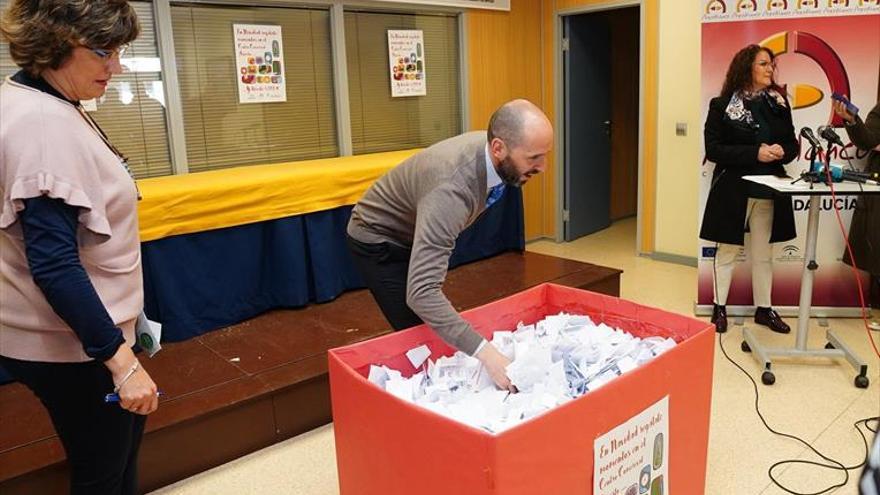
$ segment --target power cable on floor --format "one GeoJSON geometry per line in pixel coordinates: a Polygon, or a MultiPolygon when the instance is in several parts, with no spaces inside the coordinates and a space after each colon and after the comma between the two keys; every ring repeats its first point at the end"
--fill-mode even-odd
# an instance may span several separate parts
{"type": "Polygon", "coordinates": [[[755,396],[755,410],[766,429],[775,435],[794,440],[804,445],[810,450],[828,463],[796,459],[789,459],[776,462],[768,468],[768,476],[775,485],[787,493],[795,495],[821,495],[846,485],[849,481],[849,471],[860,469],[866,464],[869,452],[868,440],[859,426],[862,425],[869,431],[877,433],[877,426],[871,427],[870,423],[880,423],[880,417],[876,416],[858,420],[853,425],[863,440],[865,452],[860,463],[852,466],[847,466],[837,460],[822,454],[808,442],[798,436],[778,431],[769,425],[759,407],[759,392],[757,384],[747,371],[729,356],[724,346],[723,334],[719,339],[719,346],[726,359],[743,373],[752,384],[755,396]],[[844,473],[844,480],[822,490],[813,492],[797,492],[783,485],[774,474],[774,469],[789,464],[804,464],[844,473]]]}

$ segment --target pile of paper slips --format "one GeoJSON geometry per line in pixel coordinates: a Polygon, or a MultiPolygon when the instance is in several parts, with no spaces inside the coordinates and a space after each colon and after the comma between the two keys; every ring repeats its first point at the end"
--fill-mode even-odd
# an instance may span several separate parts
{"type": "Polygon", "coordinates": [[[512,361],[506,371],[518,393],[498,389],[478,359],[460,352],[431,361],[428,346],[421,346],[406,352],[407,358],[419,372],[405,378],[400,371],[383,366],[370,366],[369,380],[397,397],[474,427],[497,433],[602,386],[617,377],[647,362],[676,345],[672,338],[652,337],[642,339],[601,323],[597,325],[588,316],[561,314],[549,316],[533,325],[518,324],[516,331],[495,331],[491,343],[512,361]]]}

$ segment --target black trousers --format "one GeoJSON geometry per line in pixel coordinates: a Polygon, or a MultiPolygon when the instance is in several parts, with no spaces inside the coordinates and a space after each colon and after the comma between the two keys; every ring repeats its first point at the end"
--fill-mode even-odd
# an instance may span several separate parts
{"type": "Polygon", "coordinates": [[[380,308],[385,317],[395,330],[400,330],[421,324],[422,320],[406,304],[407,278],[411,253],[409,249],[386,242],[375,244],[362,243],[347,235],[348,246],[354,261],[355,266],[380,308]]]}
{"type": "Polygon", "coordinates": [[[0,356],[0,362],[12,376],[32,390],[46,408],[65,450],[71,472],[71,495],[128,495],[137,493],[137,458],[147,416],[134,414],[121,408],[118,403],[104,403],[104,396],[114,390],[112,375],[101,362],[70,363],[52,363],[21,361],[0,356]]]}

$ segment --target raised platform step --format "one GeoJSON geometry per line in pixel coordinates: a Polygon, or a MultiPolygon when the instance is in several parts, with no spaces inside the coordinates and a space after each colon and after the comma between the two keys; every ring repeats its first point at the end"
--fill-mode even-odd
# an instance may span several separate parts
{"type": "MultiPolygon", "coordinates": [[[[368,291],[361,290],[345,293],[332,302],[296,309],[271,311],[253,319],[182,343],[167,344],[154,358],[142,361],[164,393],[159,410],[150,416],[140,456],[140,481],[143,492],[153,490],[307,431],[331,421],[326,353],[327,349],[362,341],[391,331],[368,291]]],[[[67,493],[67,474],[63,450],[46,413],[33,394],[19,383],[0,386],[0,494],[67,493]]],[[[621,270],[527,252],[507,253],[451,270],[443,289],[458,310],[469,309],[547,281],[618,296],[621,270]]]]}

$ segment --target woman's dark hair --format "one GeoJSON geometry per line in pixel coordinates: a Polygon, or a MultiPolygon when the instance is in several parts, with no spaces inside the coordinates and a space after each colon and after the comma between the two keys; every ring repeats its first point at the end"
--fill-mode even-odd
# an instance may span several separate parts
{"type": "Polygon", "coordinates": [[[12,0],[0,21],[0,33],[9,43],[10,54],[15,63],[35,77],[48,68],[58,69],[78,45],[92,48],[113,49],[137,39],[140,30],[136,12],[126,0],[12,0]]]}
{"type": "MultiPolygon", "coordinates": [[[[731,61],[728,69],[720,96],[725,99],[730,98],[735,92],[745,90],[750,88],[752,84],[752,66],[759,52],[763,51],[767,53],[772,63],[775,59],[773,52],[766,47],[762,47],[756,44],[752,44],[745,47],[736,53],[731,61]]],[[[781,88],[776,83],[774,74],[771,79],[771,88],[781,92],[781,88]]]]}

